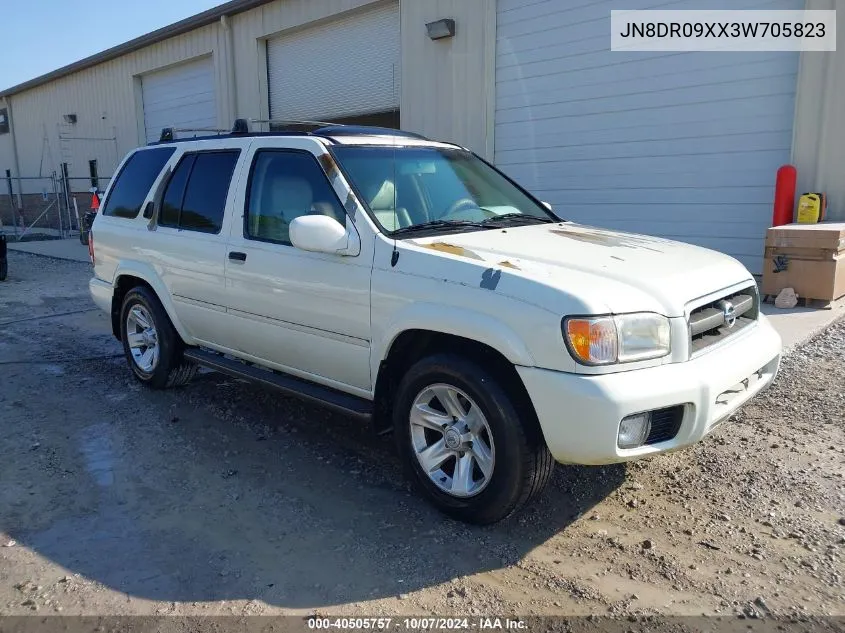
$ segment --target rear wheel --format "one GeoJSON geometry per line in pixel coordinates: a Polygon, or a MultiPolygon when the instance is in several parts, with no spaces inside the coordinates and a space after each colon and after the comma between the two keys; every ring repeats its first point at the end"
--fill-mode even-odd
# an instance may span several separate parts
{"type": "Polygon", "coordinates": [[[460,520],[481,524],[493,523],[509,515],[538,495],[550,479],[554,462],[539,432],[531,426],[534,420],[520,418],[511,395],[492,374],[473,362],[456,355],[440,354],[423,359],[414,365],[401,381],[394,405],[394,429],[399,451],[407,466],[412,480],[428,499],[443,512],[460,520]]]}
{"type": "Polygon", "coordinates": [[[184,359],[183,354],[184,345],[160,302],[153,292],[144,286],[137,286],[128,292],[124,299],[121,312],[121,338],[128,363],[138,381],[154,389],[161,389],[180,386],[188,382],[198,370],[196,365],[184,359]]]}

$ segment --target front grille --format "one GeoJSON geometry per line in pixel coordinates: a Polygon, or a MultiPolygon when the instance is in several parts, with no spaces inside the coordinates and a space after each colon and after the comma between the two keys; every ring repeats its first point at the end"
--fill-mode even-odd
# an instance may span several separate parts
{"type": "Polygon", "coordinates": [[[759,314],[759,293],[755,284],[740,291],[725,296],[697,307],[691,311],[689,321],[690,347],[691,355],[698,353],[715,344],[734,336],[757,321],[759,314]]]}
{"type": "Polygon", "coordinates": [[[685,409],[684,404],[663,409],[653,411],[651,417],[651,428],[648,436],[645,442],[646,445],[651,445],[671,440],[675,437],[680,429],[683,419],[685,409]]]}

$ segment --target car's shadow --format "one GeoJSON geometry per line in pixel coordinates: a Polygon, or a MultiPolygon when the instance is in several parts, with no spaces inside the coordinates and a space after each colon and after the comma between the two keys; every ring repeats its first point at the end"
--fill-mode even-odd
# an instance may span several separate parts
{"type": "Polygon", "coordinates": [[[514,562],[561,531],[623,483],[625,467],[557,467],[552,483],[540,499],[517,515],[490,527],[474,527],[447,519],[424,502],[407,484],[389,438],[379,438],[353,421],[218,374],[202,374],[185,389],[166,393],[127,389],[126,368],[119,359],[81,369],[89,408],[68,417],[55,433],[45,432],[43,444],[59,443],[56,459],[62,480],[37,475],[13,505],[0,502],[0,527],[39,555],[114,590],[143,599],[189,602],[253,599],[288,608],[312,608],[396,596],[466,575],[501,568],[514,562]]]}

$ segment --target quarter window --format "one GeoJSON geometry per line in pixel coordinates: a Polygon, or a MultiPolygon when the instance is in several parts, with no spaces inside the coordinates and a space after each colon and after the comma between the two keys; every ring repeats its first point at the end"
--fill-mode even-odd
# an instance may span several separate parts
{"type": "Polygon", "coordinates": [[[207,152],[185,155],[180,162],[173,174],[164,195],[159,220],[160,225],[187,230],[211,233],[219,233],[222,227],[226,201],[235,166],[240,152],[236,151],[207,152]]]}
{"type": "Polygon", "coordinates": [[[128,159],[121,170],[106,200],[102,211],[104,215],[126,218],[135,218],[139,212],[144,200],[163,167],[175,151],[174,147],[163,147],[143,150],[139,150],[128,159]]]}
{"type": "Polygon", "coordinates": [[[290,245],[289,230],[290,223],[296,218],[305,215],[326,215],[345,225],[345,213],[324,173],[313,155],[307,152],[263,150],[256,153],[251,172],[245,222],[245,233],[248,238],[290,245]]]}

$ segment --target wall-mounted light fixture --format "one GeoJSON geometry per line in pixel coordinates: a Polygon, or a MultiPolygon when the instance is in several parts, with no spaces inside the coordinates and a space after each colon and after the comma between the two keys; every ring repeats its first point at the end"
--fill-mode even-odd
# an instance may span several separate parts
{"type": "Polygon", "coordinates": [[[75,124],[77,121],[77,115],[75,114],[66,114],[62,116],[66,124],[75,124]]]}
{"type": "Polygon", "coordinates": [[[455,35],[455,19],[440,19],[426,24],[427,34],[430,39],[435,40],[452,37],[455,35]]]}

